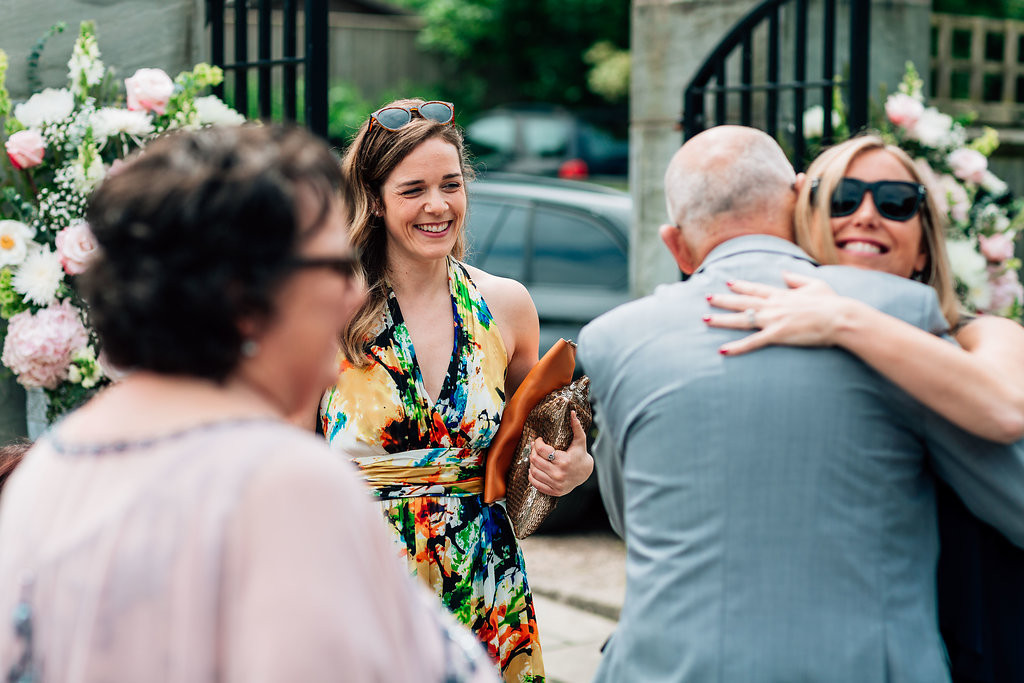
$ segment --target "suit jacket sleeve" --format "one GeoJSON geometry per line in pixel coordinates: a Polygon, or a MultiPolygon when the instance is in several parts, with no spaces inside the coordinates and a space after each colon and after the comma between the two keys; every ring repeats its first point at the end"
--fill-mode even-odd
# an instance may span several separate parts
{"type": "Polygon", "coordinates": [[[621,537],[625,539],[623,475],[623,455],[620,438],[616,435],[611,412],[608,404],[610,379],[614,372],[613,363],[597,352],[602,348],[600,333],[594,330],[593,323],[581,330],[577,361],[591,380],[591,400],[594,405],[594,420],[598,433],[593,449],[596,473],[603,503],[613,530],[621,537]]]}

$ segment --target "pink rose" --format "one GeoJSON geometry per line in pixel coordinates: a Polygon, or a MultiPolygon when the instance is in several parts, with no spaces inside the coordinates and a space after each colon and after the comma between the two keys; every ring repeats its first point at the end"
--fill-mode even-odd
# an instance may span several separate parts
{"type": "Polygon", "coordinates": [[[127,96],[127,106],[129,110],[142,110],[154,112],[160,115],[164,114],[168,102],[174,90],[174,83],[164,71],[157,69],[144,68],[136,71],[133,76],[125,80],[127,96]]]}
{"type": "Polygon", "coordinates": [[[991,310],[998,312],[1008,308],[1016,301],[1024,301],[1024,290],[1015,271],[1008,268],[1006,271],[998,275],[991,276],[992,293],[991,310]]]}
{"type": "Polygon", "coordinates": [[[1004,233],[997,233],[990,236],[978,235],[980,250],[987,260],[991,262],[1000,263],[1014,256],[1014,246],[1013,239],[1008,235],[1004,233]]]}
{"type": "Polygon", "coordinates": [[[87,223],[83,221],[77,221],[60,231],[56,236],[56,250],[66,274],[77,275],[85,271],[97,252],[97,243],[87,223]]]}
{"type": "Polygon", "coordinates": [[[956,177],[962,180],[980,184],[985,180],[987,168],[987,158],[978,151],[967,148],[960,148],[953,151],[946,159],[956,177]]]}
{"type": "Polygon", "coordinates": [[[44,157],[46,145],[41,135],[35,130],[29,129],[16,132],[10,136],[5,145],[9,159],[16,169],[26,169],[34,167],[40,164],[44,157]]]}
{"type": "Polygon", "coordinates": [[[912,129],[920,118],[924,111],[923,103],[911,96],[904,93],[896,93],[891,95],[886,99],[885,106],[886,115],[893,124],[908,129],[912,129]]]}
{"type": "Polygon", "coordinates": [[[9,319],[7,335],[0,360],[17,375],[18,382],[27,387],[42,387],[52,389],[67,377],[71,358],[74,353],[88,344],[88,334],[81,320],[80,313],[69,301],[44,308],[34,315],[29,311],[22,311],[9,319]]]}

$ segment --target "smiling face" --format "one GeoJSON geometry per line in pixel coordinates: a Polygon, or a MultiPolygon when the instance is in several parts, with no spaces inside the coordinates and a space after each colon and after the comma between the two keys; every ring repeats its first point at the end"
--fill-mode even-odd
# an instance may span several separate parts
{"type": "MultiPolygon", "coordinates": [[[[896,221],[880,216],[870,192],[865,192],[862,202],[851,215],[831,218],[831,226],[837,250],[839,263],[886,272],[903,277],[910,277],[916,271],[923,271],[927,263],[927,255],[924,249],[922,225],[920,211],[908,221],[896,221]]],[[[870,149],[856,156],[847,168],[844,176],[870,183],[881,180],[895,180],[911,182],[917,181],[898,159],[884,149],[870,149]]]]}
{"type": "Polygon", "coordinates": [[[422,142],[397,165],[383,183],[381,190],[389,260],[396,258],[414,261],[431,261],[444,258],[450,253],[463,226],[467,203],[465,185],[458,151],[453,144],[434,136],[422,142]]]}

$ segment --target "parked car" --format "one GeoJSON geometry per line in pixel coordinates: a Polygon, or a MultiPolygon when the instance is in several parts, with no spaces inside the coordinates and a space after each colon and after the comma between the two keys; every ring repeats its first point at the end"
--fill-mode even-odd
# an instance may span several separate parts
{"type": "MultiPolygon", "coordinates": [[[[560,337],[576,341],[581,327],[594,318],[629,299],[628,256],[632,200],[628,194],[590,183],[504,174],[490,174],[468,184],[470,198],[467,235],[469,246],[468,262],[496,275],[513,278],[527,286],[537,308],[540,321],[540,353],[544,353],[560,337]]],[[[566,528],[586,521],[590,515],[602,515],[596,481],[593,475],[589,481],[562,499],[541,529],[551,531],[566,528]]]]}
{"type": "Polygon", "coordinates": [[[521,105],[493,109],[483,113],[466,127],[466,138],[475,163],[481,170],[555,176],[574,179],[585,179],[596,176],[626,177],[628,166],[628,143],[584,121],[565,109],[543,105],[521,105]]]}

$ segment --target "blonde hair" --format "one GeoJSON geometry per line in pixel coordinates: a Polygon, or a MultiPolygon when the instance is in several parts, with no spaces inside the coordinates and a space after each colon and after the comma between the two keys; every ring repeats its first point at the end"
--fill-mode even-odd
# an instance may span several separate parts
{"type": "Polygon", "coordinates": [[[856,137],[829,148],[815,159],[807,170],[807,179],[798,196],[795,211],[795,235],[798,245],[819,261],[826,264],[838,264],[838,255],[831,224],[830,206],[832,194],[855,158],[866,152],[876,150],[886,151],[902,164],[914,180],[926,187],[927,193],[919,212],[926,263],[924,269],[912,277],[936,289],[942,312],[951,327],[955,327],[961,316],[961,307],[954,290],[952,273],[945,246],[945,218],[938,208],[934,198],[938,190],[901,148],[886,143],[877,135],[869,134],[856,137]],[[812,186],[815,180],[818,184],[812,198],[812,186]]]}
{"type": "MultiPolygon", "coordinates": [[[[351,244],[361,252],[359,275],[366,285],[368,293],[366,301],[341,334],[341,350],[349,362],[360,368],[369,364],[366,351],[372,335],[378,326],[387,304],[387,261],[386,234],[381,187],[396,166],[427,139],[439,138],[453,145],[457,151],[463,176],[467,181],[471,179],[465,156],[462,132],[453,123],[445,124],[415,116],[409,122],[394,132],[376,124],[371,127],[372,118],[364,122],[342,160],[342,169],[350,194],[349,211],[351,244]]],[[[450,254],[458,260],[465,256],[464,222],[457,227],[457,237],[450,254]]],[[[401,99],[384,106],[417,107],[425,102],[420,99],[401,99]]]]}

